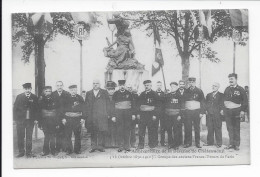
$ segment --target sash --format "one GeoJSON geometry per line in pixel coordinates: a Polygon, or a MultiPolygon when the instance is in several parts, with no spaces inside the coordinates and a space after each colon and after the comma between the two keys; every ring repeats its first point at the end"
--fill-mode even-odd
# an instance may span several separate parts
{"type": "Polygon", "coordinates": [[[153,106],[145,105],[141,105],[140,108],[141,111],[152,111],[156,108],[153,106]]]}
{"type": "Polygon", "coordinates": [[[165,111],[166,115],[170,116],[174,116],[179,114],[180,112],[180,110],[178,109],[165,109],[165,111]]]}
{"type": "Polygon", "coordinates": [[[229,109],[233,109],[241,107],[241,104],[237,104],[231,101],[224,101],[224,103],[225,107],[229,109]]]}
{"type": "Polygon", "coordinates": [[[56,110],[55,109],[51,110],[47,110],[43,109],[41,113],[42,113],[42,116],[46,118],[51,117],[55,117],[56,115],[56,110]]]}
{"type": "Polygon", "coordinates": [[[82,116],[82,112],[66,112],[65,114],[67,117],[76,118],[82,116]]]}
{"type": "Polygon", "coordinates": [[[129,101],[121,101],[123,102],[119,102],[115,103],[115,108],[118,109],[131,109],[131,102],[129,101]]]}
{"type": "Polygon", "coordinates": [[[189,110],[193,110],[200,109],[200,102],[192,100],[193,101],[186,101],[185,104],[185,109],[189,110]]]}

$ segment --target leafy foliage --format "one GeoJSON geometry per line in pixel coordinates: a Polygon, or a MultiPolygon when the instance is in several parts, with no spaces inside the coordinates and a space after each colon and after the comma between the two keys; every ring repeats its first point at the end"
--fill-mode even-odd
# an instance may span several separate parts
{"type": "MultiPolygon", "coordinates": [[[[192,13],[194,14],[196,23],[200,22],[199,21],[199,12],[195,10],[192,11],[188,10],[175,11],[154,11],[132,12],[124,12],[124,16],[132,21],[132,28],[138,28],[140,29],[145,28],[148,36],[151,36],[153,23],[157,25],[160,32],[161,38],[167,38],[171,37],[175,43],[177,49],[182,60],[188,60],[190,56],[195,56],[194,52],[197,53],[200,43],[195,40],[194,35],[194,30],[196,26],[192,17],[192,13]]],[[[208,39],[203,43],[207,44],[208,41],[213,42],[222,37],[231,38],[233,29],[231,22],[230,16],[227,10],[211,10],[213,23],[212,28],[212,32],[208,39]]],[[[206,45],[203,51],[203,55],[211,61],[214,62],[218,62],[221,60],[216,57],[216,52],[206,45]]],[[[241,32],[247,32],[249,29],[242,27],[237,29],[241,32]]],[[[246,44],[244,42],[240,42],[240,45],[246,44]]]]}
{"type": "MultiPolygon", "coordinates": [[[[37,25],[33,25],[32,16],[36,13],[28,13],[30,14],[22,13],[18,13],[12,14],[12,43],[14,47],[19,43],[24,43],[21,47],[23,52],[22,59],[25,63],[29,62],[29,59],[34,50],[35,46],[36,38],[37,35],[43,35],[44,41],[44,45],[48,41],[52,41],[59,33],[67,36],[73,39],[74,37],[74,27],[75,23],[72,18],[71,13],[67,12],[55,12],[50,14],[53,22],[52,24],[47,21],[46,22],[42,16],[37,25]]],[[[91,27],[95,25],[91,24],[86,24],[82,22],[89,33],[91,27]]],[[[95,23],[100,24],[100,21],[96,20],[95,23]]],[[[94,14],[97,19],[98,15],[94,14]]]]}

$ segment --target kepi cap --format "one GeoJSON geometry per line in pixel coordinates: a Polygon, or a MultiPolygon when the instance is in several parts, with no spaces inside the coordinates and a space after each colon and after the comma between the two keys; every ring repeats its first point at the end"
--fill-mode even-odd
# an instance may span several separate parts
{"type": "Polygon", "coordinates": [[[228,78],[233,77],[235,77],[237,80],[237,74],[236,73],[232,73],[228,75],[228,78]]]}
{"type": "Polygon", "coordinates": [[[120,85],[124,85],[126,82],[126,80],[118,80],[118,84],[120,85]]]}
{"type": "Polygon", "coordinates": [[[145,80],[143,83],[144,85],[148,83],[151,83],[151,80],[145,80]]]}
{"type": "Polygon", "coordinates": [[[116,83],[112,81],[107,81],[106,86],[107,89],[111,88],[115,88],[116,87],[116,83]]]}
{"type": "Polygon", "coordinates": [[[32,88],[31,83],[25,83],[21,86],[23,86],[23,88],[32,88]]]}
{"type": "Polygon", "coordinates": [[[77,88],[77,85],[70,85],[68,88],[70,89],[77,88]]]}
{"type": "Polygon", "coordinates": [[[172,82],[171,81],[170,86],[173,85],[179,86],[178,85],[178,83],[176,82],[172,82]]]}
{"type": "Polygon", "coordinates": [[[195,83],[196,79],[195,77],[190,77],[189,76],[188,81],[194,81],[195,83]]]}

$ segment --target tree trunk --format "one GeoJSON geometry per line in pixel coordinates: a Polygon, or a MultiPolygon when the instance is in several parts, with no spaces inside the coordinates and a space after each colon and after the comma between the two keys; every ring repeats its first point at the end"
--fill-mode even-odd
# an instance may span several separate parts
{"type": "Polygon", "coordinates": [[[44,42],[43,35],[41,34],[39,34],[35,36],[35,92],[38,96],[42,94],[44,86],[45,86],[45,68],[44,51],[44,47],[45,43],[44,42]]]}
{"type": "Polygon", "coordinates": [[[181,56],[182,62],[182,80],[184,80],[186,82],[188,80],[190,67],[190,61],[188,56],[183,56],[182,58],[181,56]]]}

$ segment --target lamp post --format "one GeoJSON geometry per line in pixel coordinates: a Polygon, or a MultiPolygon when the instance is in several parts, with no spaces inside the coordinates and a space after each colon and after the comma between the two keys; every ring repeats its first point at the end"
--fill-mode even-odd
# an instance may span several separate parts
{"type": "Polygon", "coordinates": [[[87,31],[84,26],[84,24],[79,23],[75,25],[74,30],[74,35],[75,37],[78,41],[80,45],[80,94],[83,90],[83,56],[82,58],[83,49],[82,51],[83,45],[83,40],[87,39],[87,38],[89,35],[87,31]]]}

